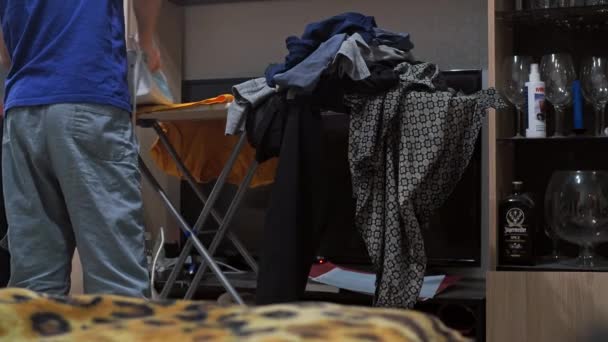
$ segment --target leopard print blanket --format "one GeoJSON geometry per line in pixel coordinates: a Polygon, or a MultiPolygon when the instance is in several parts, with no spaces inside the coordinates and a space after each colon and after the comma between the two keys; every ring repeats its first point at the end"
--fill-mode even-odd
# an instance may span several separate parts
{"type": "Polygon", "coordinates": [[[409,311],[351,307],[320,303],[306,303],[252,308],[244,307],[223,307],[208,303],[183,301],[167,302],[156,302],[112,296],[83,296],[70,298],[50,297],[30,292],[26,290],[9,289],[0,291],[0,341],[170,341],[258,341],[262,342],[297,341],[448,341],[467,341],[460,334],[447,328],[436,319],[420,313],[409,311]]]}

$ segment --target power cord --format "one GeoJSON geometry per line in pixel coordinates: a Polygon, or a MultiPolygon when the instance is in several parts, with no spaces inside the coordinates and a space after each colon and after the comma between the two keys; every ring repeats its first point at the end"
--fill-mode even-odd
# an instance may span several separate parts
{"type": "Polygon", "coordinates": [[[159,257],[163,249],[163,248],[165,241],[164,231],[163,227],[160,227],[160,243],[155,253],[152,264],[151,277],[151,288],[153,299],[157,299],[159,296],[155,289],[155,284],[156,266],[159,257]]]}

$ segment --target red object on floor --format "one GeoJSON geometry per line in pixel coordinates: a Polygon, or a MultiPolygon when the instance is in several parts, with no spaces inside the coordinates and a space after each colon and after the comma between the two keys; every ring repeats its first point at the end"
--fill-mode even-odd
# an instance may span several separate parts
{"type": "MultiPolygon", "coordinates": [[[[309,276],[311,278],[316,278],[335,269],[339,268],[343,270],[359,273],[366,274],[374,274],[371,272],[366,272],[344,267],[339,266],[327,261],[324,259],[319,259],[317,263],[312,266],[309,276]]],[[[435,295],[442,293],[451,287],[457,284],[462,278],[461,276],[446,275],[436,292],[435,295]]],[[[428,298],[421,298],[421,300],[425,300],[428,298]]]]}

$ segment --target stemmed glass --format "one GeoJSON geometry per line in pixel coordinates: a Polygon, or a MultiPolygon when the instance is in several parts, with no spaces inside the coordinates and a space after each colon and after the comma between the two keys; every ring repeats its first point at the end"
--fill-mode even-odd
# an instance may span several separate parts
{"type": "Polygon", "coordinates": [[[559,247],[559,238],[556,233],[557,227],[557,223],[554,219],[558,210],[554,197],[560,196],[558,187],[564,180],[564,175],[561,173],[554,173],[551,178],[545,193],[545,199],[544,203],[545,209],[545,216],[546,222],[544,232],[551,239],[552,245],[552,250],[550,255],[544,258],[551,262],[556,262],[560,260],[559,247]]]}
{"type": "Polygon", "coordinates": [[[579,257],[574,261],[574,265],[584,267],[605,266],[605,260],[597,256],[594,251],[594,245],[608,242],[608,173],[604,171],[556,171],[552,177],[547,192],[548,208],[553,208],[551,213],[553,217],[551,221],[554,226],[554,231],[559,238],[580,246],[579,257]]]}
{"type": "Polygon", "coordinates": [[[527,56],[510,56],[505,62],[505,70],[507,73],[507,80],[503,91],[508,100],[516,107],[516,131],[515,138],[522,138],[522,118],[526,108],[523,108],[526,103],[527,94],[526,87],[526,82],[528,81],[530,70],[530,66],[532,62],[532,58],[527,56]]]}
{"type": "Polygon", "coordinates": [[[606,127],[605,122],[605,107],[608,102],[608,59],[601,57],[589,57],[583,61],[581,69],[581,77],[583,94],[587,102],[593,104],[595,112],[595,119],[594,124],[595,128],[594,133],[597,136],[604,136],[606,135],[604,131],[606,127]]]}
{"type": "Polygon", "coordinates": [[[545,90],[546,98],[552,103],[555,108],[556,113],[555,118],[555,130],[554,137],[560,137],[564,136],[564,130],[565,110],[571,104],[573,96],[572,91],[572,85],[576,77],[571,56],[567,54],[551,54],[543,57],[541,63],[541,70],[542,78],[545,83],[545,90]]]}

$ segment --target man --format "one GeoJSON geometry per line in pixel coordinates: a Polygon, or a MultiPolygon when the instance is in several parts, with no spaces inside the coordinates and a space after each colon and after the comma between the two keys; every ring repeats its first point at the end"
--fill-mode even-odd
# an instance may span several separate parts
{"type": "MultiPolygon", "coordinates": [[[[9,285],[57,295],[67,294],[70,287],[71,258],[77,245],[83,267],[84,287],[86,293],[107,293],[141,297],[148,295],[149,288],[144,249],[144,233],[137,152],[138,148],[131,123],[123,7],[123,0],[0,0],[0,18],[5,46],[1,47],[2,60],[11,65],[6,83],[4,135],[2,145],[2,162],[4,193],[8,224],[8,241],[11,258],[11,276],[9,285]]],[[[153,71],[160,66],[160,56],[154,45],[153,37],[161,0],[133,0],[141,46],[153,71]]]]}

